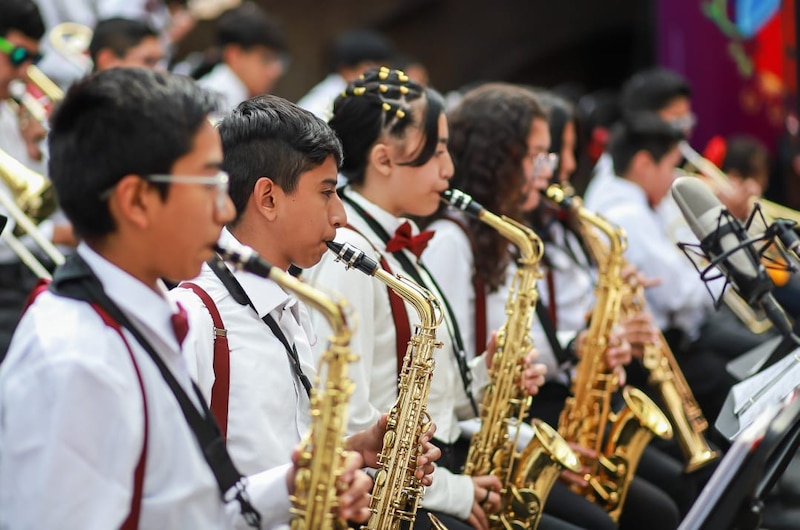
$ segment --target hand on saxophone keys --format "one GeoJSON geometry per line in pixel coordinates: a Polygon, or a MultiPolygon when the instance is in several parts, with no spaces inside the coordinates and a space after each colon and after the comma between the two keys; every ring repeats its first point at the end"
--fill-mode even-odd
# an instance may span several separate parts
{"type": "Polygon", "coordinates": [[[467,522],[474,528],[480,530],[490,530],[488,514],[496,513],[502,507],[500,493],[502,485],[499,479],[495,475],[472,476],[474,495],[472,510],[467,522]]]}
{"type": "Polygon", "coordinates": [[[521,379],[521,385],[527,394],[533,396],[537,395],[541,386],[545,385],[545,378],[547,371],[547,366],[543,364],[534,362],[538,359],[539,351],[534,348],[522,359],[523,369],[521,379]]]}
{"type": "MultiPolygon", "coordinates": [[[[345,451],[345,464],[339,479],[338,490],[338,516],[344,520],[360,523],[367,522],[371,514],[369,507],[373,482],[370,476],[360,469],[365,465],[362,457],[358,452],[345,451]]],[[[293,465],[286,476],[289,494],[293,496],[296,483],[295,475],[298,469],[298,464],[301,450],[298,446],[293,452],[292,457],[293,465]]]]}
{"type": "MultiPolygon", "coordinates": [[[[378,469],[378,454],[382,448],[388,420],[388,413],[384,413],[378,421],[370,428],[347,437],[346,445],[348,449],[359,454],[366,466],[374,469],[378,469]]],[[[441,450],[431,442],[436,431],[436,423],[430,422],[426,431],[420,435],[418,454],[416,476],[424,487],[432,484],[435,467],[434,463],[441,457],[441,450]]]]}

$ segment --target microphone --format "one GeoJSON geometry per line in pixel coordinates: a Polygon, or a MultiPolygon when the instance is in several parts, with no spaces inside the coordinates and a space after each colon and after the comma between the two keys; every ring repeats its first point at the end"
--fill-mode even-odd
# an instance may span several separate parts
{"type": "MultiPolygon", "coordinates": [[[[689,226],[700,242],[700,247],[713,266],[716,266],[733,286],[736,291],[749,305],[763,309],[770,321],[786,336],[792,335],[792,327],[785,314],[771,293],[774,285],[752,244],[756,239],[750,237],[742,224],[725,209],[719,200],[703,182],[693,177],[679,177],[672,185],[672,194],[689,226]]],[[[700,277],[706,276],[704,271],[700,277]]]]}

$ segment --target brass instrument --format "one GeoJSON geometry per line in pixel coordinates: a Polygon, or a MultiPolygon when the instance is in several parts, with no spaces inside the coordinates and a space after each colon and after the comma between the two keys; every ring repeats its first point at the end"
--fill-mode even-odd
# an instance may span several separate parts
{"type": "MultiPolygon", "coordinates": [[[[25,108],[30,115],[40,123],[45,124],[49,113],[48,107],[62,100],[64,96],[63,90],[44,73],[38,66],[31,64],[26,69],[27,80],[39,89],[49,103],[44,103],[28,91],[24,82],[13,83],[10,87],[13,101],[21,107],[25,108]]],[[[48,39],[54,50],[66,59],[74,64],[82,71],[88,73],[91,69],[91,61],[86,55],[92,38],[93,30],[87,26],[74,22],[63,22],[53,27],[48,34],[48,39]]]]}
{"type": "Polygon", "coordinates": [[[0,205],[16,223],[16,235],[7,229],[2,232],[2,238],[29,268],[40,278],[50,278],[50,274],[32,252],[19,241],[18,236],[27,233],[57,266],[64,262],[64,255],[39,231],[36,224],[51,214],[56,208],[55,195],[50,182],[46,177],[30,169],[0,148],[0,180],[9,190],[11,197],[0,189],[0,205]]]}
{"type": "MultiPolygon", "coordinates": [[[[660,330],[657,342],[644,345],[642,363],[649,373],[649,381],[659,393],[665,406],[665,411],[677,436],[678,442],[687,460],[685,472],[690,473],[697,470],[718,458],[721,454],[710,447],[703,433],[707,430],[708,423],[687,382],[680,367],[660,330]]],[[[647,310],[647,303],[644,293],[644,288],[639,282],[637,277],[633,276],[622,285],[622,298],[621,307],[622,315],[631,316],[647,310]]],[[[606,259],[610,249],[597,238],[591,238],[586,244],[596,262],[606,259]]],[[[623,259],[621,267],[627,266],[627,261],[623,259]]]]}
{"type": "MultiPolygon", "coordinates": [[[[711,449],[703,433],[708,429],[708,423],[687,382],[680,367],[663,335],[659,332],[657,342],[644,344],[642,363],[649,373],[649,382],[659,392],[682,451],[686,459],[685,473],[692,473],[719,458],[721,452],[711,449]]],[[[646,310],[647,305],[643,287],[635,278],[623,285],[623,297],[622,308],[623,314],[632,315],[646,310]]]]}
{"type": "MultiPolygon", "coordinates": [[[[350,244],[328,242],[328,247],[347,268],[354,268],[383,282],[402,298],[413,306],[418,314],[420,321],[409,341],[398,383],[398,397],[390,412],[382,449],[379,455],[379,469],[376,475],[370,507],[372,514],[368,522],[362,529],[377,530],[398,530],[402,522],[407,522],[409,527],[413,526],[420,501],[424,493],[424,487],[416,476],[420,437],[429,429],[431,420],[427,412],[427,400],[434,368],[433,351],[443,345],[436,338],[436,330],[443,318],[439,300],[427,289],[401,276],[394,276],[381,269],[378,263],[350,244]]],[[[440,522],[431,519],[435,527],[443,527],[440,522]]]]}
{"type": "Polygon", "coordinates": [[[332,332],[327,349],[320,360],[320,367],[311,396],[312,423],[301,443],[295,478],[295,491],[291,497],[292,530],[342,530],[348,528],[347,524],[337,513],[340,478],[345,466],[345,439],[348,403],[353,390],[353,383],[348,377],[348,365],[358,359],[351,352],[349,345],[351,334],[344,302],[336,300],[261,259],[250,247],[234,250],[217,246],[217,250],[226,260],[247,271],[272,280],[323,314],[331,327],[332,332]],[[319,375],[324,367],[326,371],[325,385],[321,385],[319,375]]]}
{"type": "Polygon", "coordinates": [[[619,519],[630,484],[643,451],[653,435],[668,439],[672,437],[672,429],[668,420],[655,404],[640,390],[626,386],[621,390],[625,406],[618,412],[611,411],[611,397],[619,388],[618,375],[607,367],[604,359],[613,328],[619,321],[623,294],[622,277],[623,255],[626,245],[624,232],[598,215],[583,208],[576,198],[566,197],[560,188],[552,186],[546,192],[548,199],[563,207],[573,209],[577,215],[582,236],[589,247],[599,244],[600,232],[608,239],[609,250],[597,264],[598,270],[597,284],[595,289],[596,303],[572,388],[572,396],[568,398],[559,421],[559,433],[567,440],[591,450],[593,455],[581,455],[581,461],[589,470],[586,476],[587,487],[573,486],[575,491],[600,504],[615,522],[619,519]],[[606,428],[610,424],[610,430],[606,436],[606,428]]]}
{"type": "Polygon", "coordinates": [[[579,459],[558,433],[544,422],[534,420],[535,436],[522,452],[517,451],[517,441],[532,400],[519,386],[522,369],[521,362],[533,346],[530,333],[534,310],[538,297],[536,282],[541,275],[538,265],[544,250],[543,243],[533,230],[505,216],[498,216],[488,211],[462,191],[450,189],[441,194],[445,202],[476,217],[496,230],[519,249],[518,265],[506,305],[507,319],[497,334],[497,344],[489,374],[490,382],[486,388],[480,411],[481,429],[472,437],[464,471],[467,475],[496,475],[504,486],[501,491],[502,509],[496,514],[489,515],[491,528],[537,528],[546,499],[553,485],[564,467],[578,473],[581,469],[579,459]]]}

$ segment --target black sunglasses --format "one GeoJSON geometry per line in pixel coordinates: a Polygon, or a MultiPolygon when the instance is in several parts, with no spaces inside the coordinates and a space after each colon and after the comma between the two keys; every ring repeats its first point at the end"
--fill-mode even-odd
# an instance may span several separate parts
{"type": "Polygon", "coordinates": [[[41,60],[42,56],[40,53],[34,52],[22,46],[16,46],[5,38],[0,37],[0,51],[1,51],[8,56],[12,66],[19,66],[27,61],[31,61],[34,64],[41,60]]]}

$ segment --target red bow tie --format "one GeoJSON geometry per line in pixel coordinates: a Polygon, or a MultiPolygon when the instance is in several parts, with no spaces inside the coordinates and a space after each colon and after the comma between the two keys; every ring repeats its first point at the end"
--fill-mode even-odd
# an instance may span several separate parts
{"type": "Polygon", "coordinates": [[[189,329],[187,312],[182,305],[177,303],[178,312],[171,315],[171,321],[174,332],[179,345],[181,347],[189,329]]]}
{"type": "Polygon", "coordinates": [[[434,231],[424,231],[416,236],[411,236],[412,230],[410,223],[407,221],[398,227],[393,237],[386,243],[386,250],[389,252],[395,252],[405,248],[409,249],[413,253],[419,258],[426,247],[429,241],[434,235],[434,231]]]}

